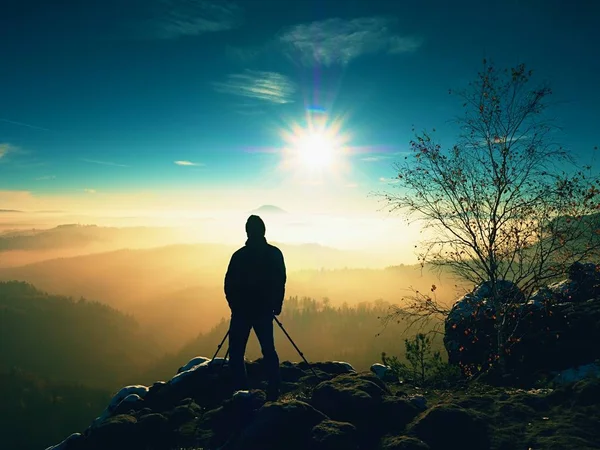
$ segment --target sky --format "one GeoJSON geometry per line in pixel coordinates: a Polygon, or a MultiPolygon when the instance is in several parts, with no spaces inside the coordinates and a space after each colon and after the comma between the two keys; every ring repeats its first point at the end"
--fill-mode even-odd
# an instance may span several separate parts
{"type": "Polygon", "coordinates": [[[584,0],[459,0],[450,3],[443,0],[288,0],[216,1],[202,0],[106,0],[74,1],[10,0],[3,2],[0,23],[0,209],[125,212],[144,211],[246,211],[269,203],[298,214],[329,214],[383,217],[382,204],[370,193],[392,189],[393,162],[407,152],[413,129],[437,129],[441,142],[450,143],[456,132],[450,120],[460,112],[460,101],[448,95],[449,89],[461,88],[474,79],[484,57],[503,68],[526,62],[540,81],[548,81],[554,90],[552,112],[561,128],[561,142],[581,158],[588,158],[598,141],[600,90],[597,83],[600,3],[584,0]],[[314,152],[305,158],[298,152],[310,146],[335,150],[325,158],[314,152]]]}

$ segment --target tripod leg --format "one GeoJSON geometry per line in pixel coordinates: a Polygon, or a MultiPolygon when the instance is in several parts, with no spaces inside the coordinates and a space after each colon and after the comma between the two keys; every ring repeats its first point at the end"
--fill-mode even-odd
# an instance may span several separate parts
{"type": "Polygon", "coordinates": [[[319,377],[312,366],[310,364],[306,359],[304,355],[297,346],[292,339],[276,316],[273,316],[274,319],[286,336],[299,354],[304,361],[308,366],[316,378],[319,379],[319,377]]]}
{"type": "Polygon", "coordinates": [[[211,360],[211,361],[215,359],[218,353],[223,345],[225,341],[228,337],[230,332],[228,328],[228,330],[226,334],[220,344],[219,344],[217,349],[211,360]]]}
{"type": "Polygon", "coordinates": [[[226,360],[229,354],[229,348],[228,348],[226,353],[224,357],[221,365],[219,370],[219,374],[220,374],[225,364],[225,360],[226,360]]]}

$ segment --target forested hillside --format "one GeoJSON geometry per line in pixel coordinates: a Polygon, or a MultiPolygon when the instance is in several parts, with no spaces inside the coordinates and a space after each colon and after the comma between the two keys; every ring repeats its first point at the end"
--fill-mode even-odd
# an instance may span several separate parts
{"type": "Polygon", "coordinates": [[[134,319],[100,303],[47,294],[24,282],[2,282],[0,289],[0,369],[20,368],[49,380],[57,380],[100,387],[114,388],[126,380],[128,375],[147,366],[151,360],[156,358],[160,351],[155,341],[144,334],[134,319]]]}

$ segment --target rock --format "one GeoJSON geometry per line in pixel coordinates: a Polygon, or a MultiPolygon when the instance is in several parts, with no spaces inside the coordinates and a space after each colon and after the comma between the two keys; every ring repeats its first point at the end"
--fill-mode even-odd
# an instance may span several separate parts
{"type": "Polygon", "coordinates": [[[170,431],[169,421],[164,415],[156,413],[152,413],[144,415],[139,418],[137,427],[141,442],[149,446],[154,446],[158,448],[162,445],[166,447],[171,439],[172,435],[170,431]]]}
{"type": "MultiPolygon", "coordinates": [[[[504,297],[514,299],[508,307],[506,328],[512,332],[505,359],[506,372],[499,375],[510,375],[507,379],[500,377],[489,377],[490,382],[532,384],[537,374],[564,370],[574,367],[589,364],[600,358],[600,346],[590,347],[587,343],[600,340],[600,265],[575,263],[569,268],[569,279],[538,289],[527,302],[510,282],[502,282],[501,292],[504,297]]],[[[496,363],[497,353],[494,306],[489,298],[491,291],[489,283],[484,283],[455,303],[446,319],[444,342],[448,355],[449,363],[458,365],[467,377],[487,371],[496,363]]]]}
{"type": "Polygon", "coordinates": [[[193,358],[187,363],[183,366],[179,368],[177,372],[178,374],[182,372],[186,371],[196,366],[206,362],[211,360],[210,359],[205,357],[198,356],[193,358]]]}
{"type": "Polygon", "coordinates": [[[284,448],[288,450],[304,450],[309,444],[313,427],[327,419],[325,415],[308,404],[300,401],[293,400],[289,402],[274,402],[266,403],[257,413],[253,422],[243,430],[239,438],[235,443],[234,449],[244,450],[249,449],[274,450],[284,448]]]}
{"type": "Polygon", "coordinates": [[[600,405],[600,379],[589,379],[580,381],[575,384],[572,389],[574,394],[572,402],[578,406],[585,406],[600,405]]]}
{"type": "Polygon", "coordinates": [[[423,412],[427,407],[427,398],[421,395],[411,395],[406,397],[408,401],[418,409],[423,412]]]}
{"type": "Polygon", "coordinates": [[[264,391],[258,390],[251,390],[249,391],[236,391],[231,398],[223,402],[221,406],[204,413],[198,424],[198,427],[205,438],[204,445],[209,448],[218,448],[224,445],[228,441],[237,437],[242,431],[246,427],[253,422],[257,412],[266,403],[266,396],[264,391]]]}
{"type": "Polygon", "coordinates": [[[146,398],[145,403],[155,410],[161,411],[177,403],[186,398],[192,398],[196,404],[209,409],[213,408],[221,404],[224,399],[230,397],[232,393],[231,384],[231,377],[227,365],[223,368],[216,363],[208,361],[179,374],[164,386],[160,388],[156,394],[151,397],[151,402],[146,398]]]}
{"type": "Polygon", "coordinates": [[[46,448],[46,450],[70,450],[76,448],[77,444],[80,443],[84,436],[80,433],[73,433],[64,440],[58,444],[50,447],[46,448]]]}
{"type": "MultiPolygon", "coordinates": [[[[112,399],[107,408],[109,412],[114,411],[117,407],[123,400],[131,395],[136,395],[135,401],[138,398],[144,398],[147,393],[148,393],[149,389],[148,387],[141,385],[131,385],[122,388],[118,393],[114,395],[112,399]]],[[[130,397],[129,401],[133,401],[135,397],[130,397]]]]}
{"type": "Polygon", "coordinates": [[[306,372],[296,365],[288,361],[284,361],[280,366],[280,374],[282,382],[297,382],[303,377],[308,375],[306,372]]]}
{"type": "MultiPolygon", "coordinates": [[[[506,303],[523,303],[525,299],[524,295],[517,286],[517,285],[510,281],[506,280],[498,280],[496,285],[501,302],[506,303]]],[[[492,297],[492,290],[490,281],[486,281],[475,288],[472,294],[475,298],[482,300],[487,299],[492,297]]]]}
{"type": "Polygon", "coordinates": [[[572,280],[567,279],[552,284],[548,286],[548,288],[552,294],[553,300],[557,303],[569,302],[574,301],[580,299],[579,284],[572,280]]]}
{"type": "Polygon", "coordinates": [[[430,450],[430,448],[427,444],[420,440],[416,438],[407,436],[395,436],[391,437],[387,437],[383,439],[379,450],[430,450]]]}
{"type": "Polygon", "coordinates": [[[448,353],[448,363],[460,365],[465,375],[469,376],[481,370],[486,370],[490,365],[493,346],[494,316],[494,310],[489,299],[476,297],[472,294],[467,294],[455,303],[445,321],[444,344],[448,353]]]}
{"type": "Polygon", "coordinates": [[[408,424],[419,414],[424,411],[406,398],[390,397],[384,398],[381,404],[378,408],[377,415],[377,426],[380,430],[380,433],[388,432],[398,432],[403,431],[408,424]]]}
{"type": "Polygon", "coordinates": [[[143,408],[143,399],[137,394],[130,394],[123,399],[113,411],[110,413],[114,415],[122,414],[126,414],[132,411],[139,410],[143,408]]]}
{"type": "Polygon", "coordinates": [[[330,420],[325,420],[313,427],[311,435],[311,440],[309,448],[317,450],[353,450],[358,449],[358,445],[356,437],[356,429],[352,424],[343,422],[338,422],[330,420]]]}
{"type": "Polygon", "coordinates": [[[356,372],[356,371],[352,365],[350,363],[341,361],[333,361],[333,364],[340,366],[345,368],[347,372],[344,373],[349,373],[356,372]]]}
{"type": "Polygon", "coordinates": [[[376,374],[376,376],[383,381],[388,382],[393,382],[398,381],[398,378],[390,367],[380,363],[376,363],[370,366],[370,371],[376,374]]]}
{"type": "Polygon", "coordinates": [[[507,359],[507,368],[514,374],[522,378],[542,372],[562,371],[580,366],[588,365],[600,358],[600,347],[587,345],[600,339],[600,297],[584,301],[552,304],[544,308],[530,309],[529,313],[522,318],[514,336],[520,340],[512,346],[510,358],[507,359]]]}
{"type": "Polygon", "coordinates": [[[129,415],[122,414],[116,416],[110,417],[91,431],[87,438],[92,444],[92,449],[95,444],[101,448],[125,448],[134,445],[138,437],[136,426],[137,422],[136,418],[129,415]]]}
{"type": "Polygon", "coordinates": [[[257,410],[261,408],[266,402],[266,395],[264,391],[260,390],[243,390],[241,391],[237,391],[233,394],[232,398],[232,402],[237,408],[250,411],[257,410]]]}
{"type": "Polygon", "coordinates": [[[330,361],[326,362],[319,362],[313,363],[309,366],[304,362],[298,363],[297,367],[305,371],[310,371],[310,368],[311,367],[316,370],[318,370],[331,375],[336,375],[352,373],[356,372],[354,368],[348,363],[345,362],[330,361]]]}
{"type": "Polygon", "coordinates": [[[341,375],[329,381],[322,382],[314,389],[311,403],[318,409],[334,420],[352,423],[356,425],[372,419],[378,404],[380,404],[384,396],[389,393],[371,380],[363,377],[346,375],[341,375]]]}
{"type": "Polygon", "coordinates": [[[411,426],[410,431],[430,446],[432,450],[443,450],[454,448],[465,450],[481,450],[490,448],[490,441],[488,425],[481,415],[453,404],[439,404],[421,414],[411,426]]]}
{"type": "Polygon", "coordinates": [[[197,418],[202,414],[202,410],[196,403],[192,402],[192,403],[185,405],[180,405],[176,407],[170,412],[169,417],[169,423],[173,428],[177,428],[183,424],[197,418]]]}
{"type": "Polygon", "coordinates": [[[583,380],[587,378],[600,378],[600,365],[597,363],[593,363],[584,365],[564,370],[560,372],[552,379],[552,383],[556,385],[563,385],[572,383],[583,380]]]}

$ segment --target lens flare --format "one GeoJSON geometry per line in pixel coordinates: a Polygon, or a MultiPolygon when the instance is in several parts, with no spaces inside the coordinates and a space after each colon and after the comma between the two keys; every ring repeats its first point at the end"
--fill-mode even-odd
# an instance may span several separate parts
{"type": "Polygon", "coordinates": [[[331,120],[320,110],[317,115],[314,111],[308,110],[305,124],[293,123],[286,129],[281,132],[281,136],[285,145],[283,152],[284,157],[282,163],[285,168],[295,171],[298,175],[307,175],[313,178],[337,175],[347,166],[346,156],[348,149],[346,145],[349,140],[349,134],[342,132],[342,119],[331,120]]]}

